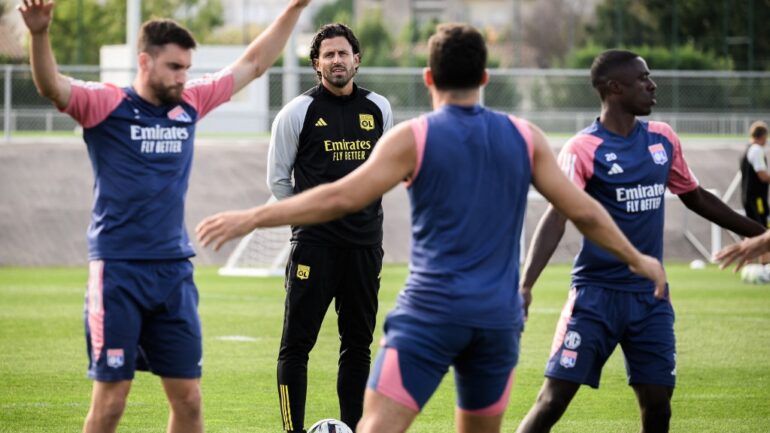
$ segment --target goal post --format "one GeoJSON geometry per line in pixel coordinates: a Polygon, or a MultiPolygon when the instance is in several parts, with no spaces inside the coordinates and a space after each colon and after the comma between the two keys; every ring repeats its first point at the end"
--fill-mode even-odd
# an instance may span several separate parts
{"type": "MultiPolygon", "coordinates": [[[[224,276],[245,276],[260,277],[283,276],[285,272],[285,267],[291,251],[291,230],[289,226],[268,228],[258,228],[242,238],[227,260],[224,266],[219,269],[218,274],[224,276]]],[[[267,203],[276,201],[273,196],[267,203]]]]}

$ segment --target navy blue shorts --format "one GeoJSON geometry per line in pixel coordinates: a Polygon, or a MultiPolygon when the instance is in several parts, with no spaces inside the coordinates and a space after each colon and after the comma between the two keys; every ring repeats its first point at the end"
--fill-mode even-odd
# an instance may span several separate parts
{"type": "Polygon", "coordinates": [[[421,410],[437,388],[450,365],[454,366],[455,382],[457,393],[457,406],[462,410],[476,415],[491,416],[502,414],[507,404],[518,358],[521,329],[482,329],[445,323],[439,324],[420,321],[395,310],[388,315],[385,324],[385,335],[368,383],[369,388],[415,411],[421,410]]]}
{"type": "Polygon", "coordinates": [[[676,354],[674,328],[674,312],[668,295],[663,299],[656,299],[652,292],[645,293],[629,292],[590,286],[582,286],[571,290],[557,327],[550,356],[545,373],[547,377],[598,387],[603,366],[619,343],[623,351],[629,384],[645,384],[675,386],[676,378],[676,354]]]}
{"type": "Polygon", "coordinates": [[[198,292],[193,280],[193,267],[188,259],[163,261],[137,261],[103,260],[91,261],[89,265],[89,278],[84,315],[89,364],[88,377],[100,381],[133,380],[135,370],[146,370],[162,377],[175,378],[197,378],[201,377],[202,349],[200,320],[197,312],[198,292]]]}

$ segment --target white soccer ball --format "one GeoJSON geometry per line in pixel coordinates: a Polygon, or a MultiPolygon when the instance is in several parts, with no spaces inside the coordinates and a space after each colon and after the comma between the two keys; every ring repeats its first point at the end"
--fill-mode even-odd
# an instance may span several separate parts
{"type": "Polygon", "coordinates": [[[747,264],[742,268],[741,273],[741,278],[743,282],[751,284],[764,284],[770,282],[770,270],[764,266],[760,264],[747,264]]]}
{"type": "Polygon", "coordinates": [[[352,430],[344,423],[338,420],[334,419],[324,419],[317,422],[311,426],[307,433],[352,433],[352,430]]]}

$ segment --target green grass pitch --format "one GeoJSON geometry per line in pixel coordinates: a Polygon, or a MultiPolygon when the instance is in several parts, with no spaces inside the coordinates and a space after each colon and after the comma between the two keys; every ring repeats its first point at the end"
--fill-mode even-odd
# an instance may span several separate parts
{"type": "MultiPolygon", "coordinates": [[[[678,356],[678,385],[673,400],[672,432],[770,432],[770,286],[743,285],[735,274],[712,267],[695,272],[682,265],[667,266],[677,318],[678,356]]],[[[87,269],[0,268],[0,432],[79,432],[88,407],[91,382],[85,378],[86,358],[82,324],[82,311],[87,269]]],[[[226,278],[217,276],[214,267],[196,270],[204,332],[204,417],[208,432],[280,432],[281,420],[275,382],[275,363],[281,330],[284,294],[281,279],[226,278]],[[230,341],[223,336],[251,336],[254,341],[230,341]]],[[[513,432],[533,401],[543,379],[542,374],[556,320],[566,296],[569,267],[550,266],[535,289],[535,300],[523,339],[515,386],[502,431],[513,432]]],[[[638,432],[638,415],[633,393],[626,384],[622,358],[618,349],[605,367],[600,390],[583,388],[554,432],[638,432]]],[[[330,312],[310,360],[307,425],[320,418],[338,417],[335,380],[338,344],[334,316],[330,312]]],[[[157,377],[141,372],[134,382],[120,432],[164,432],[168,408],[157,377]]],[[[454,392],[450,373],[410,431],[430,433],[453,431],[454,392]]],[[[375,342],[379,340],[383,315],[391,309],[406,275],[406,267],[394,266],[383,269],[380,314],[375,342]]]]}

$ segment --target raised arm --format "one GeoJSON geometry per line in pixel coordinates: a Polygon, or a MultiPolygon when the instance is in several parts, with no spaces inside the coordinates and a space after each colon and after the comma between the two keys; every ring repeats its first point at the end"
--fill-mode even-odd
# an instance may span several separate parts
{"type": "Polygon", "coordinates": [[[71,93],[71,86],[68,78],[60,74],[51,48],[48,30],[53,17],[54,1],[45,2],[45,0],[23,0],[21,4],[17,7],[31,35],[30,48],[30,58],[34,83],[39,93],[44,97],[52,101],[58,108],[63,109],[67,106],[71,93]]]}
{"type": "Polygon", "coordinates": [[[623,234],[603,207],[571,182],[560,170],[542,132],[536,126],[531,125],[533,132],[534,155],[533,162],[533,184],[544,197],[549,200],[558,212],[571,220],[583,235],[621,260],[628,264],[632,271],[653,281],[656,287],[655,296],[661,299],[665,293],[666,276],[661,264],[657,259],[640,253],[623,234]]]}
{"type": "Polygon", "coordinates": [[[233,74],[234,80],[234,86],[233,93],[236,93],[252,81],[263,74],[266,70],[272,66],[282,51],[296,24],[302,10],[309,4],[311,0],[291,0],[288,5],[277,19],[253,41],[249,45],[241,56],[229,67],[233,74]]]}
{"type": "Polygon", "coordinates": [[[404,122],[391,130],[382,137],[365,163],[346,176],[332,183],[324,184],[278,202],[242,211],[227,211],[205,218],[196,228],[197,238],[204,247],[211,244],[216,251],[227,241],[244,235],[259,227],[270,227],[284,225],[303,225],[323,223],[362,209],[406,178],[414,171],[416,164],[415,141],[410,122],[404,122]]]}
{"type": "Polygon", "coordinates": [[[688,193],[679,194],[679,197],[686,207],[704,218],[721,226],[722,227],[742,236],[749,237],[757,236],[765,232],[766,228],[757,222],[739,214],[734,211],[720,199],[711,193],[699,186],[688,193]]]}

